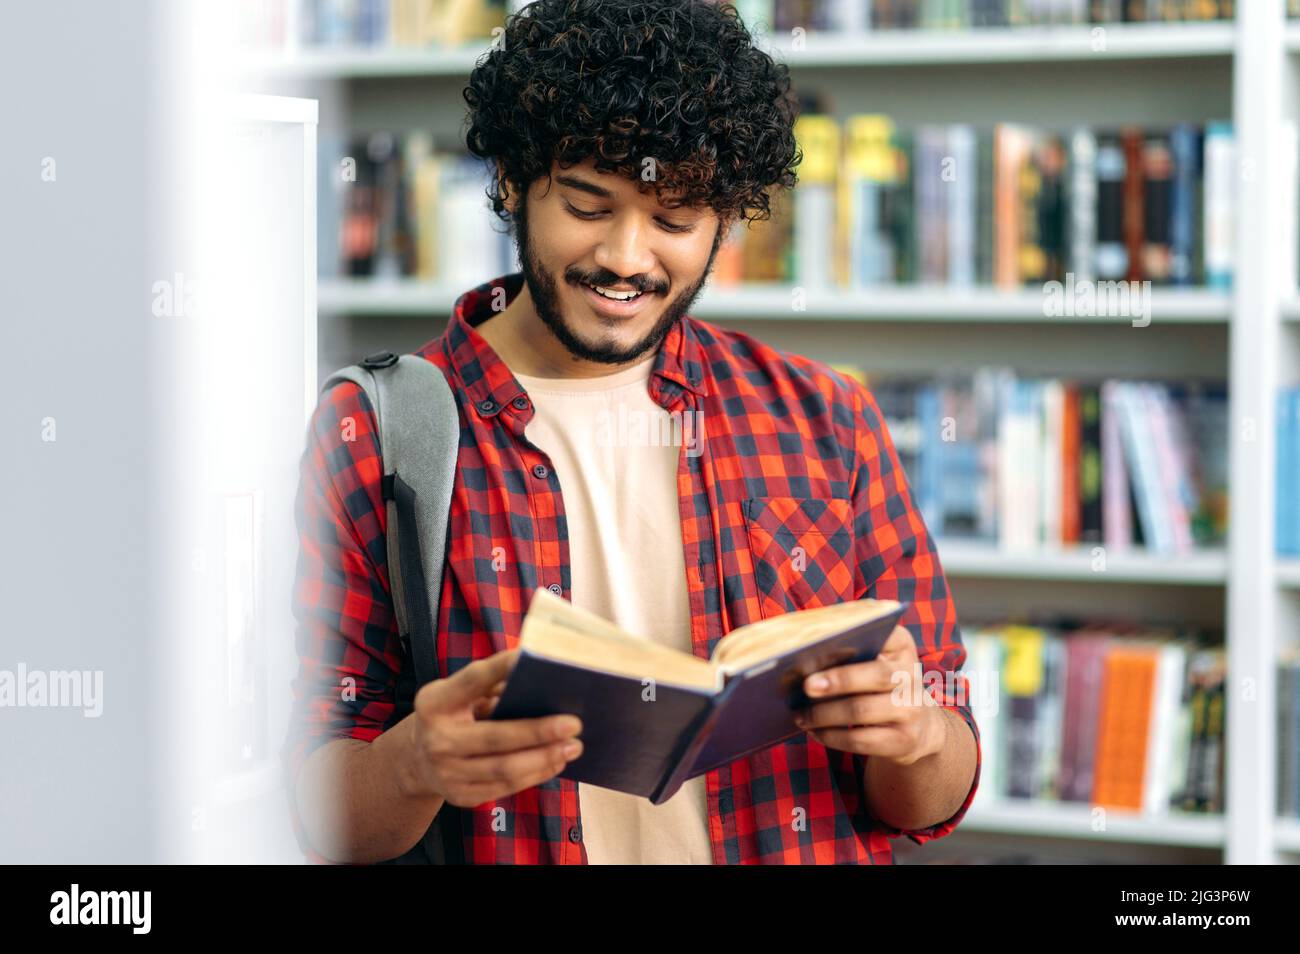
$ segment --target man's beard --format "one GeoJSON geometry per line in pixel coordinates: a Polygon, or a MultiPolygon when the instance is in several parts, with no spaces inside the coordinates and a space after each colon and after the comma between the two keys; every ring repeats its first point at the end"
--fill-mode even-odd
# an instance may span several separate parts
{"type": "MultiPolygon", "coordinates": [[[[720,224],[708,260],[701,276],[671,302],[653,328],[638,342],[626,348],[619,348],[612,344],[590,345],[579,338],[566,323],[561,312],[557,287],[551,275],[543,269],[535,258],[527,223],[527,195],[522,197],[514,217],[516,246],[522,268],[536,311],[544,324],[573,356],[586,360],[608,364],[625,364],[657,348],[672,327],[693,305],[712,269],[717,252],[724,237],[720,224]]],[[[574,267],[565,270],[565,280],[577,286],[583,284],[610,285],[623,283],[623,278],[608,272],[585,275],[574,267]]],[[[662,288],[633,279],[632,285],[645,293],[658,294],[662,288]]]]}

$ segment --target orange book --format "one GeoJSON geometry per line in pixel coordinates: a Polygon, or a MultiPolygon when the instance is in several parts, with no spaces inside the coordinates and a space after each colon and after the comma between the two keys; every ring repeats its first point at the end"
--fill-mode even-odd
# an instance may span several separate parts
{"type": "Polygon", "coordinates": [[[999,124],[994,131],[994,185],[993,198],[994,220],[994,285],[1003,288],[1014,288],[1020,285],[1021,219],[1021,171],[1029,157],[1029,135],[1025,129],[1008,124],[999,124]]]}
{"type": "Polygon", "coordinates": [[[1076,385],[1067,383],[1064,387],[1062,422],[1062,469],[1061,542],[1066,545],[1078,543],[1081,535],[1080,450],[1081,428],[1079,409],[1079,392],[1076,385]]]}
{"type": "Polygon", "coordinates": [[[1158,650],[1149,645],[1121,644],[1110,646],[1104,662],[1096,747],[1092,804],[1096,806],[1140,811],[1143,803],[1143,787],[1158,656],[1158,650]]]}
{"type": "Polygon", "coordinates": [[[711,283],[717,287],[734,287],[744,282],[744,244],[746,236],[746,222],[739,221],[734,223],[730,232],[724,239],[715,258],[714,268],[711,277],[711,283]]]}

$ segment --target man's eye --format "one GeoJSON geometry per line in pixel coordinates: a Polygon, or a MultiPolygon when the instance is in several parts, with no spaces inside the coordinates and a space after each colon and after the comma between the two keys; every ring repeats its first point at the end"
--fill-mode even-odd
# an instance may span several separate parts
{"type": "Polygon", "coordinates": [[[570,204],[566,203],[567,210],[571,213],[580,218],[587,219],[592,219],[597,217],[602,213],[598,212],[590,212],[581,210],[575,207],[570,204]]]}

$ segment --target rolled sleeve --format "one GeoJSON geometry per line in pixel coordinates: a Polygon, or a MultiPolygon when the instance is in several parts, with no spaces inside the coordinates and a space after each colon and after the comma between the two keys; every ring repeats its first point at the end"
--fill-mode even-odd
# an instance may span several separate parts
{"type": "MultiPolygon", "coordinates": [[[[968,680],[960,670],[968,655],[961,639],[954,603],[936,549],[912,495],[881,411],[867,387],[854,383],[857,467],[853,489],[856,578],[855,598],[890,599],[911,604],[900,621],[913,635],[922,669],[923,682],[937,702],[959,714],[976,739],[976,765],[972,783],[960,808],[944,822],[922,829],[900,829],[872,817],[873,828],[891,836],[906,835],[918,844],[946,835],[957,827],[974,799],[980,779],[981,754],[979,729],[972,713],[968,680]]],[[[866,757],[855,755],[855,767],[861,779],[866,757]]]]}

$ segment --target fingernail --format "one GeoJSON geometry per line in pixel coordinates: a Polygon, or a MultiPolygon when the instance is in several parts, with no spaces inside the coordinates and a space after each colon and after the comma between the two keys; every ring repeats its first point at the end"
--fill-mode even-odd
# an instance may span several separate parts
{"type": "Polygon", "coordinates": [[[580,721],[572,717],[568,717],[557,721],[555,729],[556,738],[563,738],[574,735],[580,730],[581,726],[580,721]]]}
{"type": "Polygon", "coordinates": [[[581,752],[582,746],[580,742],[576,740],[565,745],[563,752],[566,759],[573,759],[581,752]]]}
{"type": "Polygon", "coordinates": [[[809,681],[810,690],[819,692],[826,690],[829,686],[829,680],[823,676],[814,676],[809,681]]]}

